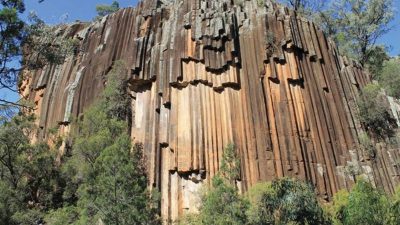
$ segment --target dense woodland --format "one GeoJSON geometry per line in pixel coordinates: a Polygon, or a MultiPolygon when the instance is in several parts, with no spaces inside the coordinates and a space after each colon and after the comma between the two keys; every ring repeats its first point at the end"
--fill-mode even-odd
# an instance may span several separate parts
{"type": "MultiPolygon", "coordinates": [[[[160,224],[159,207],[160,198],[157,190],[148,189],[146,173],[146,160],[143,156],[141,143],[132,144],[128,129],[130,114],[125,82],[122,78],[124,67],[122,61],[117,61],[109,73],[106,87],[101,97],[79,118],[74,118],[74,129],[68,137],[57,136],[57,126],[47,142],[31,142],[37,130],[34,116],[30,114],[32,105],[22,100],[13,103],[0,98],[0,225],[25,224],[160,224]],[[57,150],[63,142],[68,145],[63,155],[58,154],[57,150]]],[[[218,225],[263,224],[341,224],[345,225],[368,224],[400,224],[400,188],[392,196],[375,188],[361,177],[354,177],[358,181],[350,191],[342,190],[335,195],[331,202],[318,199],[312,186],[302,181],[288,178],[257,184],[243,195],[239,195],[235,182],[239,178],[240,166],[234,143],[226,147],[219,174],[213,178],[211,187],[203,190],[202,203],[199,214],[190,214],[175,223],[184,224],[214,224],[218,225]]],[[[367,69],[376,82],[364,88],[358,101],[359,117],[366,131],[361,139],[363,148],[373,157],[375,153],[374,141],[385,141],[398,146],[398,132],[388,107],[381,99],[386,94],[400,99],[400,58],[388,56],[387,46],[376,45],[377,39],[390,31],[394,13],[392,0],[332,0],[327,4],[311,0],[282,1],[306,17],[314,20],[334,39],[342,53],[358,61],[367,69]]],[[[49,63],[61,63],[66,56],[74,51],[74,42],[54,35],[54,27],[49,27],[35,15],[31,15],[30,21],[22,21],[21,16],[25,9],[24,0],[2,0],[0,12],[0,89],[16,91],[22,69],[39,67],[49,63]],[[31,49],[33,57],[24,58],[24,48],[31,49]],[[20,60],[19,67],[14,62],[20,60]]],[[[109,5],[97,5],[98,19],[120,9],[117,1],[109,5]]],[[[262,5],[264,1],[256,0],[262,5]]]]}

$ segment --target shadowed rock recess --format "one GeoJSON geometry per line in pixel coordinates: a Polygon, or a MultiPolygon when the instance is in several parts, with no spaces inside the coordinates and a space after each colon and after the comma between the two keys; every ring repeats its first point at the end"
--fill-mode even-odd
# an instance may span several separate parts
{"type": "Polygon", "coordinates": [[[123,9],[92,24],[78,22],[64,27],[60,34],[79,40],[79,47],[75,55],[66,59],[63,65],[48,65],[43,69],[32,71],[24,71],[26,78],[20,87],[21,95],[35,102],[41,130],[38,139],[46,139],[47,130],[60,124],[60,133],[68,133],[70,118],[77,117],[99,96],[104,88],[107,74],[116,60],[123,60],[127,67],[126,77],[131,95],[132,116],[131,135],[134,142],[142,142],[147,158],[150,186],[160,189],[162,217],[166,219],[175,220],[188,212],[196,212],[199,201],[199,189],[208,184],[219,168],[224,147],[231,143],[236,145],[241,161],[241,179],[236,182],[241,193],[257,182],[271,180],[277,177],[292,176],[309,181],[316,186],[319,196],[328,200],[340,189],[350,187],[354,182],[354,171],[370,180],[377,186],[391,193],[399,180],[399,169],[396,163],[400,159],[398,151],[379,148],[375,159],[371,159],[361,152],[358,138],[362,129],[357,117],[356,99],[361,88],[370,82],[370,78],[359,65],[340,56],[336,47],[315,24],[300,17],[286,8],[268,1],[188,0],[165,1],[145,0],[136,7],[123,9]]]}

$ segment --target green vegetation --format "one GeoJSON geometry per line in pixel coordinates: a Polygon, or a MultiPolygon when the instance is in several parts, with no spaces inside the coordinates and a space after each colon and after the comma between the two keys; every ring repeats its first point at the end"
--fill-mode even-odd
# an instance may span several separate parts
{"type": "MultiPolygon", "coordinates": [[[[54,148],[43,142],[31,143],[37,132],[33,116],[28,113],[17,115],[11,119],[7,117],[9,105],[20,105],[0,99],[0,215],[0,225],[35,224],[119,224],[160,224],[159,211],[159,193],[149,190],[142,144],[132,144],[128,128],[131,122],[131,107],[125,77],[128,73],[123,62],[117,60],[108,74],[105,90],[102,95],[74,124],[75,129],[68,139],[70,143],[64,156],[57,155],[57,149],[64,140],[56,134],[56,128],[49,133],[56,139],[54,148]]],[[[392,196],[388,196],[361,178],[349,192],[342,190],[335,195],[332,203],[322,207],[311,185],[294,179],[285,178],[254,185],[244,196],[238,193],[237,184],[241,176],[240,161],[235,146],[231,144],[225,148],[219,173],[211,180],[211,187],[204,192],[199,215],[187,215],[180,224],[250,225],[275,224],[309,225],[320,224],[353,225],[359,224],[390,225],[400,224],[400,189],[392,196]]],[[[316,19],[335,40],[342,52],[362,63],[381,84],[370,84],[361,90],[361,95],[357,102],[360,120],[367,132],[359,136],[360,145],[363,151],[372,158],[376,158],[375,139],[386,139],[394,134],[395,124],[381,90],[382,86],[390,96],[400,98],[400,58],[388,58],[385,46],[375,45],[376,40],[390,30],[388,24],[393,19],[392,0],[332,0],[330,7],[322,8],[321,1],[303,0],[288,0],[289,4],[296,10],[310,18],[316,19]]],[[[2,29],[0,33],[0,89],[14,90],[21,68],[13,66],[13,61],[20,59],[24,53],[22,49],[31,51],[22,63],[22,68],[38,69],[50,63],[57,64],[63,63],[65,58],[76,51],[76,42],[54,32],[61,26],[50,27],[33,14],[29,24],[19,18],[25,10],[24,1],[20,0],[1,1],[0,22],[2,29]]],[[[118,1],[113,1],[112,5],[97,5],[96,10],[99,18],[115,12],[119,9],[118,1]]],[[[359,173],[359,167],[350,164],[346,171],[355,178],[359,173]]],[[[266,38],[272,49],[275,39],[269,32],[266,38]]],[[[236,4],[243,5],[243,0],[234,0],[236,4]]],[[[257,0],[259,6],[264,5],[265,1],[257,0]]]]}
{"type": "Polygon", "coordinates": [[[381,87],[377,84],[369,84],[362,89],[360,97],[357,103],[359,110],[359,116],[361,122],[364,126],[371,134],[377,138],[382,138],[389,137],[393,135],[396,124],[389,109],[384,97],[381,92],[381,87]]]}
{"type": "Polygon", "coordinates": [[[60,179],[60,172],[55,165],[56,154],[44,143],[31,144],[29,140],[35,133],[35,128],[33,124],[34,117],[30,115],[17,115],[10,121],[4,123],[0,130],[0,205],[0,224],[8,225],[19,224],[32,224],[36,223],[42,219],[44,214],[53,208],[59,207],[61,196],[60,190],[63,184],[62,179],[60,179]]]}
{"type": "Polygon", "coordinates": [[[360,134],[358,138],[360,143],[361,150],[363,151],[365,155],[369,156],[371,158],[375,158],[376,156],[376,149],[374,145],[374,144],[369,136],[364,132],[360,134]]]}
{"type": "Polygon", "coordinates": [[[393,0],[370,0],[366,1],[352,0],[335,0],[332,5],[332,9],[328,15],[334,22],[329,24],[334,24],[335,28],[331,28],[331,30],[336,30],[335,38],[341,51],[358,60],[362,65],[366,65],[371,55],[374,54],[375,44],[378,38],[390,30],[389,24],[393,19],[393,0]]]}
{"type": "Polygon", "coordinates": [[[343,224],[353,225],[362,224],[385,224],[384,220],[387,207],[387,198],[380,192],[373,188],[370,184],[363,180],[357,181],[357,183],[349,194],[348,203],[344,210],[343,219],[343,224]]]}
{"type": "Polygon", "coordinates": [[[329,220],[324,218],[324,213],[318,202],[313,188],[309,185],[292,179],[285,178],[280,180],[276,180],[271,183],[262,183],[256,185],[250,189],[248,195],[251,203],[251,207],[248,211],[249,219],[249,224],[311,224],[329,224],[329,220]]]}
{"type": "Polygon", "coordinates": [[[333,0],[327,1],[305,0],[285,0],[284,2],[299,13],[313,20],[323,28],[326,34],[332,37],[335,41],[341,53],[361,63],[370,73],[373,79],[379,81],[380,85],[386,90],[389,95],[398,98],[400,97],[400,62],[398,58],[389,58],[387,51],[387,46],[376,44],[377,40],[391,30],[390,22],[394,19],[394,13],[393,0],[367,0],[363,1],[355,0],[333,0]]]}
{"type": "MultiPolygon", "coordinates": [[[[202,206],[198,214],[188,214],[179,224],[186,225],[221,224],[248,225],[281,225],[285,224],[298,225],[357,225],[361,224],[372,225],[390,225],[399,224],[400,218],[400,187],[392,197],[375,188],[368,182],[359,178],[350,192],[342,190],[335,194],[331,203],[320,204],[316,196],[315,191],[309,184],[290,178],[284,178],[264,183],[259,183],[250,188],[244,196],[238,196],[236,187],[229,180],[235,172],[227,172],[224,167],[212,180],[212,187],[205,191],[202,201],[202,206]]],[[[234,145],[230,145],[225,148],[223,160],[226,165],[235,165],[235,157],[231,157],[234,150],[234,145]]]]}
{"type": "Polygon", "coordinates": [[[386,61],[383,63],[383,67],[381,71],[381,73],[379,77],[379,80],[382,84],[389,95],[396,98],[400,98],[400,58],[396,57],[386,61]]]}
{"type": "Polygon", "coordinates": [[[33,123],[34,117],[20,114],[9,121],[5,121],[0,130],[0,184],[2,192],[0,194],[0,224],[36,224],[45,222],[49,224],[96,224],[101,221],[106,224],[158,224],[160,220],[158,214],[158,193],[148,191],[147,186],[146,168],[143,159],[142,145],[138,144],[132,145],[128,130],[128,122],[130,117],[129,104],[126,88],[125,75],[125,65],[121,62],[115,62],[113,69],[109,72],[107,85],[100,99],[89,108],[75,126],[77,128],[70,138],[72,143],[66,155],[61,158],[61,167],[56,162],[56,150],[52,150],[46,143],[31,144],[30,140],[37,132],[33,123]]]}
{"type": "Polygon", "coordinates": [[[399,192],[397,191],[394,196],[390,197],[386,195],[382,192],[376,189],[369,183],[361,178],[349,192],[343,191],[338,192],[335,196],[332,204],[327,207],[328,214],[332,216],[334,225],[356,225],[360,224],[375,225],[390,225],[398,224],[400,218],[398,200],[399,192]]]}
{"type": "Polygon", "coordinates": [[[327,1],[309,0],[284,0],[285,3],[302,15],[314,21],[322,27],[327,35],[331,36],[335,41],[341,53],[360,62],[363,65],[368,68],[374,77],[378,76],[384,61],[388,59],[386,51],[386,46],[376,45],[376,41],[391,30],[390,22],[394,19],[393,0],[367,0],[363,1],[355,0],[331,0],[327,1]]]}
{"type": "Polygon", "coordinates": [[[387,52],[387,48],[381,45],[377,45],[372,47],[369,51],[369,55],[366,61],[365,67],[366,67],[371,75],[372,79],[376,80],[380,80],[381,75],[383,70],[385,66],[385,62],[390,59],[387,52]]]}
{"type": "Polygon", "coordinates": [[[157,193],[150,193],[147,189],[147,183],[146,170],[143,161],[142,149],[141,144],[131,145],[131,140],[128,134],[127,117],[129,117],[129,104],[124,77],[125,65],[121,62],[115,62],[113,69],[109,72],[107,85],[100,99],[85,112],[82,119],[76,124],[77,130],[73,137],[72,154],[66,158],[63,164],[63,174],[68,182],[63,197],[68,204],[47,216],[46,220],[61,224],[65,224],[73,222],[77,224],[95,224],[99,221],[109,224],[155,224],[159,222],[158,216],[157,193]]]}
{"type": "MultiPolygon", "coordinates": [[[[54,32],[57,28],[48,26],[35,15],[31,15],[28,22],[22,21],[21,16],[25,11],[25,5],[23,0],[9,0],[5,1],[1,1],[0,18],[0,25],[1,29],[0,34],[0,90],[4,90],[17,92],[16,87],[23,78],[20,74],[21,69],[31,69],[40,68],[47,64],[58,64],[63,63],[65,57],[74,52],[76,44],[75,42],[59,35],[54,32]],[[28,50],[30,52],[29,57],[22,58],[28,50]]],[[[9,107],[27,106],[20,102],[10,102],[5,99],[0,98],[0,107],[6,107],[9,112],[9,107]]],[[[1,112],[5,109],[0,108],[1,112]]]]}
{"type": "Polygon", "coordinates": [[[105,16],[113,13],[119,10],[120,8],[118,1],[113,1],[111,5],[101,4],[97,5],[96,7],[96,11],[98,15],[96,18],[97,19],[99,19],[105,16]]]}
{"type": "Polygon", "coordinates": [[[206,224],[225,225],[237,225],[246,224],[247,218],[246,212],[248,208],[248,202],[243,197],[238,194],[236,186],[236,181],[239,177],[240,166],[238,158],[236,154],[236,149],[232,143],[225,148],[221,164],[221,168],[219,172],[212,180],[212,186],[206,192],[202,198],[202,205],[200,214],[196,215],[190,215],[181,222],[181,224],[206,225],[206,224]]]}

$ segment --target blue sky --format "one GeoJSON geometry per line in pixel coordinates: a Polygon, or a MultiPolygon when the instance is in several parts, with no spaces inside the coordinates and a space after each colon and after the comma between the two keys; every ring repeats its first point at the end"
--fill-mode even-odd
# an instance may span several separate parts
{"type": "MultiPolygon", "coordinates": [[[[62,22],[67,14],[67,22],[72,22],[76,20],[86,21],[90,21],[96,16],[96,12],[95,7],[99,4],[111,4],[113,0],[46,0],[42,3],[38,3],[38,0],[25,0],[26,4],[26,12],[35,11],[41,19],[43,19],[46,23],[55,24],[62,22]]],[[[138,0],[118,0],[120,7],[136,6],[138,0]]]]}
{"type": "MultiPolygon", "coordinates": [[[[95,6],[98,4],[111,4],[113,0],[46,0],[42,3],[38,3],[38,0],[26,0],[26,4],[27,12],[34,11],[46,22],[52,24],[63,22],[72,22],[76,20],[89,21],[96,16],[95,6]]],[[[398,10],[400,9],[400,0],[394,0],[394,4],[396,9],[395,18],[392,23],[393,29],[379,40],[378,43],[384,44],[391,47],[389,48],[391,56],[400,55],[400,14],[398,10]]],[[[119,0],[120,6],[122,7],[135,6],[138,1],[136,0],[119,0]]]]}
{"type": "MultiPolygon", "coordinates": [[[[84,21],[91,21],[96,15],[95,6],[99,4],[111,4],[113,0],[46,0],[42,3],[38,3],[38,0],[26,0],[26,15],[31,11],[35,11],[39,17],[49,24],[56,24],[62,22],[72,22],[77,20],[84,21]]],[[[395,18],[392,23],[393,29],[379,40],[378,43],[390,46],[389,52],[393,56],[400,55],[400,15],[399,11],[400,7],[400,0],[394,0],[394,4],[396,9],[395,18]]],[[[18,97],[15,93],[10,93],[0,89],[0,98],[16,101],[18,97]]],[[[138,1],[136,0],[119,0],[120,6],[122,7],[135,6],[138,1]]]]}

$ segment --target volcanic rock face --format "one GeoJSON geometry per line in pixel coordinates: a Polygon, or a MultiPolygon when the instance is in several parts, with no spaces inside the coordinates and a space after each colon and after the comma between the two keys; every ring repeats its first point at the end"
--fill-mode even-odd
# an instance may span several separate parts
{"type": "Polygon", "coordinates": [[[77,54],[66,59],[63,65],[49,65],[39,71],[24,71],[28,78],[21,87],[22,95],[38,104],[39,124],[43,131],[38,138],[46,138],[46,131],[60,123],[66,131],[72,115],[77,117],[93,102],[103,89],[107,75],[116,60],[123,60],[128,67],[126,77],[130,84],[133,114],[131,131],[133,142],[142,142],[147,155],[150,185],[159,189],[162,196],[162,215],[165,219],[174,220],[188,212],[196,212],[199,200],[198,193],[201,186],[207,185],[218,170],[224,147],[231,143],[235,144],[241,160],[241,179],[237,181],[239,189],[244,191],[257,182],[271,180],[277,177],[292,176],[312,182],[321,197],[328,199],[341,188],[349,188],[354,181],[354,176],[361,174],[390,193],[397,183],[399,170],[396,164],[399,154],[394,150],[379,149],[376,159],[370,159],[360,150],[358,138],[361,128],[356,116],[355,101],[361,88],[370,82],[369,76],[356,64],[340,56],[335,46],[315,24],[278,5],[263,1],[192,0],[160,1],[148,0],[140,3],[136,8],[123,9],[93,24],[76,23],[65,28],[64,34],[81,41],[77,54]]]}

